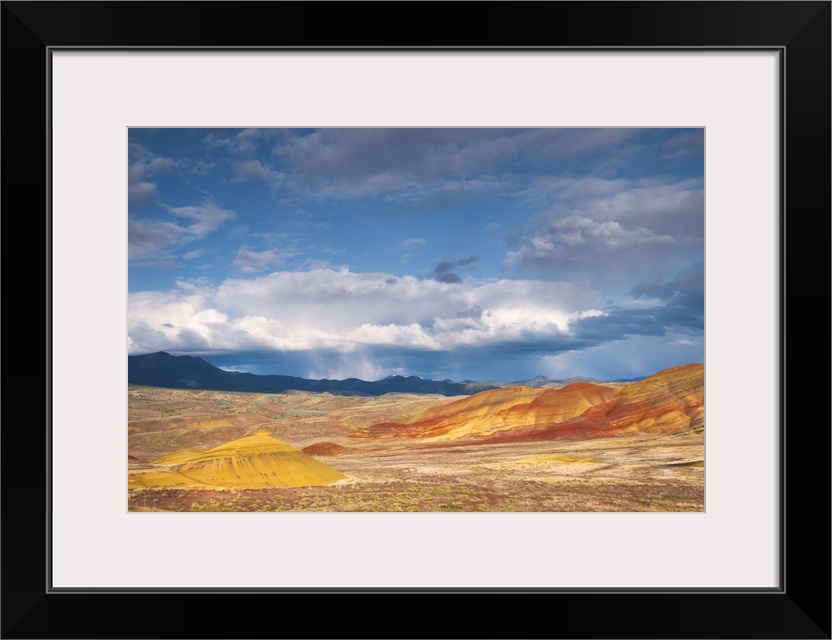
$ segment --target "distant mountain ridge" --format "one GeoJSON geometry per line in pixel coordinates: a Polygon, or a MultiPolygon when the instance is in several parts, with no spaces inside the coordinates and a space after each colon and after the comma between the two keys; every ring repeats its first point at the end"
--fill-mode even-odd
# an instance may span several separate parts
{"type": "MultiPolygon", "coordinates": [[[[566,378],[551,379],[541,375],[539,375],[527,380],[511,381],[510,382],[490,380],[476,382],[477,384],[490,385],[500,388],[519,386],[534,388],[559,388],[577,383],[584,383],[601,384],[635,382],[643,378],[609,380],[603,380],[591,377],[577,376],[566,378]]],[[[465,383],[473,383],[476,381],[466,380],[465,383]]]]}
{"type": "Polygon", "coordinates": [[[290,391],[328,392],[338,395],[359,395],[376,396],[393,392],[423,394],[439,394],[447,396],[466,395],[496,388],[499,386],[487,383],[441,381],[427,380],[414,376],[392,376],[376,381],[366,381],[355,378],[343,380],[311,380],[292,376],[274,375],[262,375],[225,371],[200,358],[186,355],[173,356],[165,352],[128,356],[128,382],[132,384],[168,388],[198,389],[224,391],[271,393],[290,391]]]}

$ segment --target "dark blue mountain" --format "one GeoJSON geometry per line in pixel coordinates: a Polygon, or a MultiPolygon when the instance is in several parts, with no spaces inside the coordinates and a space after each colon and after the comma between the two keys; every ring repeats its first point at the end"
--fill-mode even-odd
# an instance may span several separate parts
{"type": "Polygon", "coordinates": [[[439,394],[448,396],[465,395],[496,388],[494,385],[486,384],[427,380],[414,376],[392,376],[376,381],[365,381],[354,378],[343,380],[311,380],[297,377],[278,375],[262,375],[224,371],[198,357],[186,356],[172,356],[164,351],[145,355],[128,356],[128,383],[133,384],[158,387],[245,392],[278,393],[292,390],[318,392],[328,392],[339,395],[357,395],[376,396],[394,392],[422,394],[439,394]]]}

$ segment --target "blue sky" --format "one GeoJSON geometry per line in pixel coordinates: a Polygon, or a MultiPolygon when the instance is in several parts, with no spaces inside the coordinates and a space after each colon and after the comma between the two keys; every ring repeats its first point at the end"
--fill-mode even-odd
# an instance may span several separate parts
{"type": "Polygon", "coordinates": [[[522,380],[539,374],[555,377],[580,375],[611,379],[639,376],[704,358],[704,131],[700,129],[417,129],[167,129],[130,129],[128,166],[129,264],[128,349],[132,355],[157,351],[196,355],[230,370],[319,377],[378,379],[393,373],[429,378],[522,380]]]}

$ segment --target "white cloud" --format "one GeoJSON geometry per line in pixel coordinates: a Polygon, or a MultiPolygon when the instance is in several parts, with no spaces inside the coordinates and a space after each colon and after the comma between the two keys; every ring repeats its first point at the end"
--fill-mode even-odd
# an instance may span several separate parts
{"type": "Polygon", "coordinates": [[[669,343],[669,345],[674,346],[681,346],[690,347],[699,346],[699,342],[685,338],[680,338],[669,343]]]}
{"type": "MultiPolygon", "coordinates": [[[[171,213],[192,222],[189,226],[182,226],[173,222],[161,220],[130,218],[128,225],[128,258],[131,259],[155,253],[176,245],[180,245],[198,239],[202,239],[219,228],[225,221],[236,217],[235,212],[222,209],[211,203],[196,207],[180,207],[170,209],[171,213]]],[[[204,254],[205,250],[198,249],[185,255],[185,259],[191,259],[204,254]]]]}
{"type": "Polygon", "coordinates": [[[186,260],[190,260],[205,256],[206,254],[211,253],[209,249],[202,248],[185,253],[182,257],[186,260]]]}
{"type": "Polygon", "coordinates": [[[242,273],[256,273],[266,270],[268,267],[281,264],[285,258],[292,254],[282,254],[272,249],[259,252],[252,251],[246,245],[242,245],[238,251],[232,264],[235,269],[242,273]]]}
{"type": "Polygon", "coordinates": [[[234,182],[247,182],[251,180],[260,180],[264,182],[271,188],[276,188],[283,184],[285,178],[285,174],[272,169],[258,160],[251,160],[241,163],[235,163],[234,167],[235,173],[234,182]]]}
{"type": "Polygon", "coordinates": [[[606,179],[593,176],[579,178],[538,178],[527,193],[531,199],[557,203],[541,217],[548,218],[575,215],[601,221],[617,221],[628,226],[645,226],[659,233],[694,235],[702,236],[704,229],[704,193],[702,181],[697,178],[672,182],[654,179],[629,180],[617,179],[606,179]]]}
{"type": "Polygon", "coordinates": [[[531,129],[366,128],[324,129],[307,134],[285,135],[273,149],[283,164],[291,166],[294,172],[306,178],[347,185],[362,183],[369,189],[375,179],[376,193],[401,187],[406,178],[418,176],[421,183],[431,179],[466,177],[494,170],[511,162],[544,162],[559,158],[581,157],[604,148],[615,147],[638,133],[636,129],[531,129]]]}
{"type": "Polygon", "coordinates": [[[425,239],[413,237],[415,238],[409,238],[401,242],[403,249],[412,249],[416,247],[424,246],[426,243],[425,239]]]}
{"type": "Polygon", "coordinates": [[[187,233],[186,229],[173,223],[156,220],[137,220],[131,218],[128,222],[128,258],[132,259],[159,251],[179,242],[187,233]]]}
{"type": "Polygon", "coordinates": [[[141,145],[131,144],[129,148],[130,162],[128,166],[128,203],[131,208],[141,208],[158,199],[157,185],[151,180],[154,175],[161,173],[169,173],[174,169],[183,165],[181,161],[156,155],[141,145]]]}
{"type": "Polygon", "coordinates": [[[245,129],[231,136],[224,136],[214,133],[209,133],[202,141],[212,147],[224,147],[236,154],[250,154],[255,152],[257,148],[256,145],[257,141],[268,132],[268,130],[258,129],[245,129]]]}
{"type": "Polygon", "coordinates": [[[216,163],[200,160],[191,168],[192,173],[197,175],[204,176],[210,174],[212,170],[216,167],[216,163]]]}
{"type": "Polygon", "coordinates": [[[550,258],[554,259],[574,248],[581,247],[585,251],[589,248],[595,251],[604,252],[652,244],[675,244],[675,239],[668,235],[660,235],[643,227],[626,228],[616,221],[597,221],[581,216],[572,216],[555,220],[546,228],[540,229],[538,234],[529,238],[528,242],[519,250],[508,254],[507,260],[509,264],[550,258]]]}
{"type": "Polygon", "coordinates": [[[353,273],[344,269],[300,272],[279,272],[253,279],[228,279],[215,289],[203,283],[180,283],[178,291],[131,294],[129,303],[130,333],[133,352],[161,349],[182,351],[199,340],[205,350],[239,350],[328,351],[347,353],[373,348],[407,349],[425,351],[446,351],[461,346],[483,346],[494,343],[523,342],[546,336],[566,336],[570,321],[578,318],[595,304],[595,294],[568,283],[537,281],[513,281],[479,282],[471,279],[454,285],[412,277],[396,278],[386,273],[353,273]]]}
{"type": "Polygon", "coordinates": [[[662,154],[662,159],[676,159],[703,155],[704,149],[704,136],[703,131],[699,130],[679,134],[665,140],[659,144],[662,154]]]}
{"type": "Polygon", "coordinates": [[[171,208],[170,210],[174,215],[194,221],[187,228],[188,232],[198,239],[202,239],[219,228],[224,221],[236,218],[236,213],[232,211],[223,209],[212,203],[207,203],[200,206],[191,206],[171,208]]]}
{"type": "Polygon", "coordinates": [[[155,183],[141,181],[134,183],[128,185],[128,200],[131,206],[141,208],[154,201],[158,198],[157,188],[155,183]]]}
{"type": "Polygon", "coordinates": [[[513,239],[516,249],[507,253],[505,263],[567,278],[592,277],[598,282],[608,284],[623,278],[656,277],[676,270],[702,252],[704,231],[704,198],[701,181],[687,180],[671,183],[654,180],[610,180],[594,177],[539,179],[531,191],[535,198],[548,198],[556,204],[536,217],[528,228],[513,239]]]}

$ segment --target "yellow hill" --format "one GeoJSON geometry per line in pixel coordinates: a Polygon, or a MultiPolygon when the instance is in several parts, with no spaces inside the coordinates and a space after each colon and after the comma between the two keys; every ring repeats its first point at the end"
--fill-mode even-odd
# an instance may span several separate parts
{"type": "Polygon", "coordinates": [[[252,488],[326,485],[345,478],[343,474],[319,461],[300,450],[272,437],[268,429],[260,429],[251,436],[229,442],[207,451],[197,453],[186,462],[170,467],[175,472],[204,485],[242,488],[252,488]]]}
{"type": "Polygon", "coordinates": [[[190,487],[200,484],[174,471],[166,469],[140,469],[128,471],[128,489],[159,487],[179,488],[190,487]]]}
{"type": "Polygon", "coordinates": [[[167,454],[154,461],[155,468],[137,469],[128,472],[128,488],[157,487],[201,487],[256,488],[327,485],[345,479],[344,475],[300,450],[272,437],[268,429],[259,429],[253,435],[232,441],[206,451],[202,450],[185,449],[167,454]]]}
{"type": "Polygon", "coordinates": [[[165,465],[167,466],[187,462],[204,452],[204,450],[194,449],[183,449],[166,454],[155,460],[150,464],[157,465],[165,465]]]}

